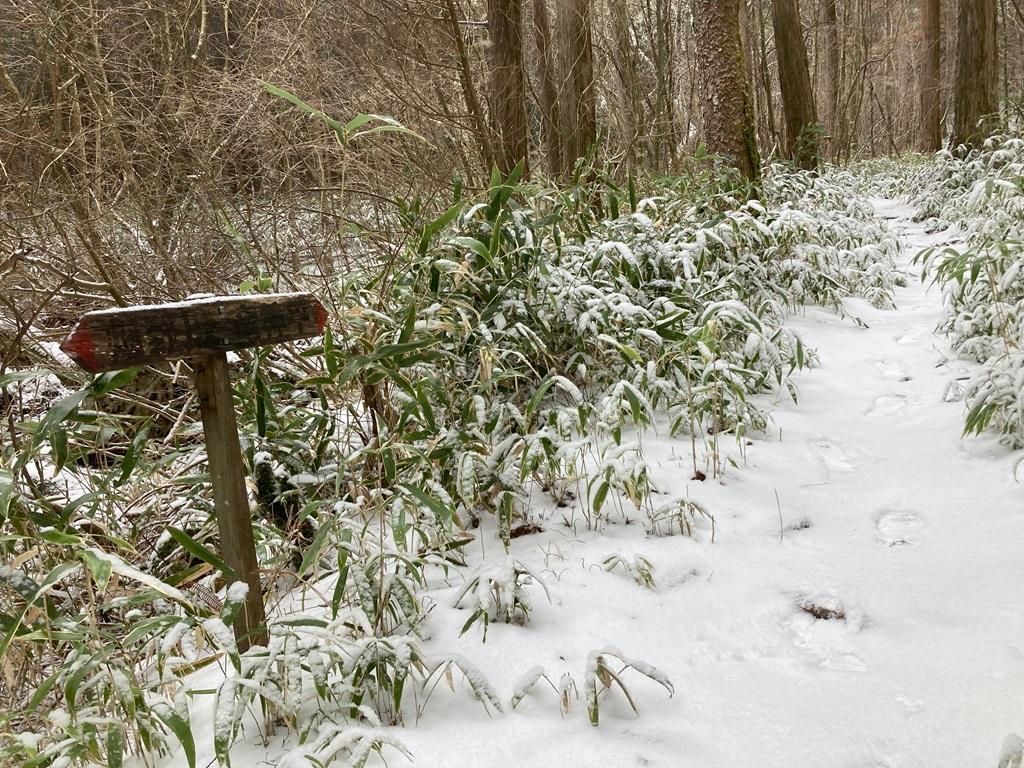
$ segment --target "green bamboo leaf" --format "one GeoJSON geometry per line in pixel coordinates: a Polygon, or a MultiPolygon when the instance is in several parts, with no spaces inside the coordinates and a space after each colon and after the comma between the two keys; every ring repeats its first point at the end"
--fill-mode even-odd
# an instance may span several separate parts
{"type": "Polygon", "coordinates": [[[532,425],[537,414],[541,403],[543,399],[554,383],[554,379],[549,376],[537,388],[531,397],[524,412],[524,419],[527,425],[532,425]]]}
{"type": "Polygon", "coordinates": [[[41,683],[38,686],[26,705],[26,713],[31,714],[42,704],[60,677],[65,671],[61,668],[51,674],[41,683]]]}
{"type": "MultiPolygon", "coordinates": [[[[54,586],[65,577],[80,568],[80,564],[76,562],[67,562],[59,565],[52,569],[38,586],[22,608],[3,637],[0,641],[0,658],[4,658],[17,632],[30,608],[54,586]]],[[[5,567],[0,567],[0,577],[10,575],[5,572],[5,567]]]]}
{"type": "Polygon", "coordinates": [[[258,373],[255,377],[256,411],[257,434],[261,437],[266,437],[267,431],[267,415],[268,405],[270,398],[269,392],[261,376],[258,373]]]}
{"type": "Polygon", "coordinates": [[[160,702],[153,706],[152,711],[174,734],[182,746],[189,768],[196,768],[196,751],[194,739],[189,723],[165,703],[160,702]]]}
{"type": "Polygon", "coordinates": [[[83,542],[82,538],[76,535],[69,534],[52,528],[39,530],[37,534],[38,538],[48,543],[58,545],[78,545],[83,542]]]}
{"type": "Polygon", "coordinates": [[[11,384],[23,381],[47,377],[50,376],[57,376],[54,372],[48,369],[31,369],[33,370],[13,371],[0,375],[0,388],[3,388],[11,384]]]}
{"type": "Polygon", "coordinates": [[[137,466],[142,457],[149,432],[149,421],[147,420],[139,429],[129,446],[121,463],[121,470],[118,477],[113,484],[115,487],[119,487],[126,483],[137,466]]]}
{"type": "Polygon", "coordinates": [[[51,433],[54,428],[68,419],[84,400],[92,394],[89,389],[83,389],[64,397],[51,408],[37,426],[36,433],[41,439],[51,433]]]}
{"type": "Polygon", "coordinates": [[[451,240],[454,244],[467,249],[479,256],[488,264],[493,265],[493,261],[492,256],[487,244],[473,237],[461,236],[457,236],[451,240]]]}
{"type": "Polygon", "coordinates": [[[10,508],[12,502],[15,496],[14,483],[14,475],[10,470],[0,469],[0,524],[6,521],[10,508]]]}
{"type": "Polygon", "coordinates": [[[434,513],[437,520],[447,525],[452,521],[454,514],[451,509],[436,499],[429,495],[421,489],[408,484],[401,484],[400,487],[422,505],[430,510],[434,513]]]}
{"type": "Polygon", "coordinates": [[[142,369],[139,367],[134,367],[121,370],[106,372],[95,377],[90,385],[91,394],[95,397],[99,397],[117,389],[132,381],[142,369]]]}
{"type": "Polygon", "coordinates": [[[172,526],[167,529],[169,535],[183,548],[191,554],[219,570],[230,582],[239,580],[236,572],[221,558],[181,529],[172,526]]]}
{"type": "Polygon", "coordinates": [[[336,522],[333,518],[329,517],[320,527],[315,535],[313,540],[307,548],[305,552],[297,574],[300,578],[310,571],[312,567],[317,561],[328,540],[328,536],[336,524],[336,522]]]}
{"type": "Polygon", "coordinates": [[[600,512],[604,504],[610,489],[610,484],[606,481],[602,481],[595,495],[592,506],[594,514],[596,514],[600,512]]]}
{"type": "Polygon", "coordinates": [[[107,764],[107,768],[122,768],[123,764],[124,742],[124,732],[120,723],[113,722],[108,725],[106,742],[107,764]]]}
{"type": "Polygon", "coordinates": [[[349,547],[351,543],[352,535],[351,529],[346,528],[341,531],[341,545],[338,550],[338,576],[332,596],[331,604],[332,610],[332,618],[337,618],[341,603],[344,597],[349,568],[348,560],[350,553],[349,547]]]}
{"type": "Polygon", "coordinates": [[[109,561],[98,558],[89,549],[78,553],[79,556],[85,564],[97,586],[101,589],[105,589],[112,572],[112,566],[109,561]]]}
{"type": "Polygon", "coordinates": [[[68,457],[68,440],[67,431],[61,425],[57,425],[50,431],[49,440],[51,448],[51,456],[53,463],[53,475],[56,477],[66,464],[68,457]]]}

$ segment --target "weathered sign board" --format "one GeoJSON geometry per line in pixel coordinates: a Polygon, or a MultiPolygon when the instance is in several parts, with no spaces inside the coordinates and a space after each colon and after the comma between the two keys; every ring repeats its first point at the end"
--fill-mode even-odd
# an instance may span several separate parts
{"type": "Polygon", "coordinates": [[[305,293],[200,298],[181,302],[96,311],[83,315],[60,348],[88,372],[95,373],[257,346],[264,346],[318,335],[323,330],[327,312],[316,298],[305,293]]]}
{"type": "Polygon", "coordinates": [[[266,621],[227,361],[226,351],[286,342],[320,335],[328,315],[319,300],[307,293],[198,298],[181,302],[96,311],[84,314],[60,348],[89,373],[96,373],[190,357],[203,423],[223,560],[249,588],[245,606],[235,620],[234,628],[240,651],[266,640],[266,621]]]}

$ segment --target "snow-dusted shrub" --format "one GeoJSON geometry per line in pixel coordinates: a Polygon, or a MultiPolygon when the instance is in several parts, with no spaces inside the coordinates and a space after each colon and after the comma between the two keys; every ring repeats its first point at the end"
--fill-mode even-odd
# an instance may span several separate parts
{"type": "MultiPolygon", "coordinates": [[[[452,669],[460,670],[471,692],[487,708],[501,713],[503,705],[480,670],[459,655],[433,661],[425,658],[416,637],[409,635],[378,636],[370,626],[358,624],[364,617],[346,613],[331,621],[308,615],[271,622],[267,646],[255,646],[239,656],[233,649],[233,639],[226,627],[215,633],[216,643],[232,660],[233,668],[218,686],[214,711],[214,749],[221,764],[230,765],[230,749],[249,715],[262,702],[272,718],[284,724],[297,739],[296,755],[335,753],[341,749],[328,749],[337,735],[349,734],[337,744],[347,744],[368,725],[371,729],[402,723],[411,699],[422,706],[438,677],[452,678],[452,669]]],[[[400,741],[373,739],[373,750],[385,743],[401,749],[400,741]]],[[[359,750],[372,746],[368,743],[361,743],[359,750]]],[[[345,746],[351,752],[359,754],[352,746],[345,746]]]]}
{"type": "Polygon", "coordinates": [[[711,541],[714,541],[715,531],[715,523],[714,516],[699,502],[690,498],[681,498],[670,501],[650,510],[647,517],[647,529],[650,534],[658,536],[671,535],[677,532],[681,535],[693,537],[697,529],[698,521],[707,521],[711,529],[711,541]]]}
{"type": "MultiPolygon", "coordinates": [[[[270,701],[311,755],[360,754],[384,741],[336,731],[345,717],[352,727],[402,721],[404,691],[461,668],[473,693],[498,710],[482,676],[464,659],[429,666],[419,651],[417,630],[428,619],[419,599],[429,574],[460,566],[472,527],[489,519],[507,547],[516,521],[530,514],[530,494],[544,493],[596,527],[643,511],[653,532],[691,532],[703,513],[699,506],[654,507],[643,434],[667,414],[671,431],[706,451],[712,471],[721,470],[719,442],[765,429],[769,417],[757,394],[782,390],[797,395],[790,375],[814,359],[786,324],[786,313],[808,302],[841,309],[841,298],[856,293],[883,307],[891,301],[896,240],[853,193],[856,178],[837,170],[818,175],[773,169],[757,202],[707,173],[649,184],[646,196],[593,182],[555,191],[496,178],[488,191],[430,216],[409,208],[418,233],[377,271],[348,271],[325,299],[331,320],[323,341],[243,353],[235,386],[246,467],[252,475],[255,536],[269,595],[297,585],[325,604],[311,624],[272,620],[269,646],[240,654],[219,689],[219,752],[223,761],[240,721],[234,715],[255,697],[270,701]]],[[[207,640],[233,658],[222,606],[233,602],[223,583],[208,492],[199,474],[205,458],[192,412],[174,413],[162,438],[105,416],[98,395],[117,385],[115,376],[100,378],[22,426],[20,443],[0,445],[0,516],[15,533],[0,542],[18,572],[40,583],[55,567],[76,566],[89,548],[109,548],[136,564],[149,563],[186,598],[136,619],[105,606],[58,615],[74,628],[48,633],[54,601],[5,592],[8,640],[0,656],[32,653],[38,668],[56,671],[89,638],[128,635],[118,660],[140,678],[135,715],[183,741],[190,737],[167,681],[208,660],[195,650],[207,640]],[[56,490],[42,479],[58,469],[67,486],[56,490]],[[85,464],[99,445],[104,449],[101,469],[85,464]],[[33,550],[45,533],[56,543],[33,550]]],[[[30,686],[22,686],[0,723],[14,751],[115,765],[122,754],[159,752],[158,735],[119,740],[92,727],[70,742],[67,727],[32,716],[30,686]],[[12,736],[26,728],[40,734],[33,746],[12,736]]],[[[478,581],[472,611],[487,620],[525,617],[525,575],[478,581]]],[[[617,681],[606,654],[597,654],[588,677],[588,695],[617,681]]],[[[109,719],[111,695],[99,685],[77,690],[109,719]]],[[[274,280],[262,275],[245,288],[268,291],[274,280]]],[[[60,607],[88,591],[76,582],[60,607]]]]}
{"type": "Polygon", "coordinates": [[[5,665],[7,686],[17,681],[14,670],[29,678],[31,663],[43,666],[41,681],[25,700],[9,699],[0,718],[0,763],[27,766],[86,764],[121,765],[122,753],[143,751],[152,756],[168,754],[177,740],[193,768],[196,754],[185,687],[172,675],[153,674],[139,663],[151,655],[162,640],[183,630],[197,610],[186,593],[131,566],[117,554],[88,546],[82,537],[48,528],[36,542],[36,551],[75,546],[78,554],[55,566],[39,581],[15,567],[0,565],[0,589],[9,589],[21,599],[17,615],[6,615],[0,638],[0,657],[5,665]],[[63,654],[46,653],[52,646],[63,654]],[[59,695],[59,706],[55,705],[52,696],[59,695]]]}
{"type": "Polygon", "coordinates": [[[1020,402],[1024,384],[1024,185],[1024,137],[1010,135],[990,138],[982,148],[962,155],[941,151],[930,164],[915,166],[902,174],[894,167],[892,177],[902,182],[905,198],[918,207],[918,216],[933,228],[956,227],[963,236],[962,246],[925,250],[918,257],[925,278],[942,284],[947,311],[941,328],[949,335],[954,349],[965,358],[981,364],[980,368],[966,383],[950,385],[954,395],[964,400],[967,412],[965,433],[980,433],[991,426],[998,430],[1007,444],[1024,448],[1024,403],[1020,402]]]}
{"type": "Polygon", "coordinates": [[[674,685],[660,670],[645,662],[624,656],[620,651],[613,648],[592,651],[588,657],[584,680],[584,694],[586,699],[589,720],[592,726],[599,726],[601,698],[617,686],[634,712],[638,714],[638,710],[631,694],[622,679],[623,673],[631,669],[657,683],[667,690],[670,696],[674,695],[674,685]],[[612,660],[617,660],[621,666],[617,669],[612,668],[612,660]]]}
{"type": "Polygon", "coordinates": [[[883,306],[891,301],[895,240],[864,203],[851,202],[852,176],[836,171],[826,177],[778,171],[768,178],[764,202],[744,201],[724,191],[709,199],[673,195],[671,184],[613,220],[587,219],[575,199],[498,184],[484,201],[457,205],[426,227],[411,265],[393,287],[394,312],[380,313],[376,278],[353,275],[344,285],[340,303],[344,325],[339,334],[364,355],[334,364],[344,384],[358,365],[366,409],[380,440],[399,438],[392,428],[438,436],[430,444],[430,463],[405,453],[405,483],[443,487],[457,515],[472,518],[482,511],[494,511],[505,540],[532,481],[560,498],[592,458],[598,464],[582,510],[594,525],[605,519],[599,512],[611,496],[642,506],[650,492],[639,451],[623,462],[626,430],[647,428],[656,412],[671,412],[673,433],[697,435],[714,450],[720,435],[763,430],[767,417],[751,395],[784,386],[796,395],[788,376],[812,358],[784,324],[786,311],[809,301],[839,307],[841,298],[856,292],[883,306]],[[565,229],[570,222],[587,234],[581,239],[565,229]]]}
{"type": "Polygon", "coordinates": [[[1024,743],[1019,735],[1015,733],[1010,733],[1005,738],[1000,751],[997,768],[1020,768],[1024,757],[1024,743]]]}
{"type": "MultiPolygon", "coordinates": [[[[583,691],[586,701],[588,720],[592,726],[598,726],[600,722],[601,702],[614,688],[618,688],[635,714],[639,713],[633,697],[623,680],[623,674],[630,669],[663,687],[671,698],[674,694],[674,686],[670,679],[655,667],[643,661],[628,657],[616,648],[597,649],[588,654],[584,675],[583,691]]],[[[558,695],[563,715],[569,711],[572,700],[580,697],[573,675],[564,673],[557,687],[542,666],[532,667],[515,685],[511,699],[511,708],[515,709],[542,680],[558,695]]]]}
{"type": "Polygon", "coordinates": [[[636,555],[629,557],[616,553],[604,559],[601,566],[605,571],[610,572],[620,569],[634,580],[638,585],[653,589],[655,585],[653,574],[654,566],[643,555],[636,555]]]}
{"type": "Polygon", "coordinates": [[[503,563],[482,565],[455,598],[454,604],[455,608],[468,608],[472,613],[462,627],[462,634],[479,621],[483,627],[483,637],[485,642],[489,623],[496,620],[506,623],[526,624],[532,607],[532,601],[527,587],[531,584],[538,584],[550,601],[550,594],[542,578],[518,560],[507,558],[503,563]]]}

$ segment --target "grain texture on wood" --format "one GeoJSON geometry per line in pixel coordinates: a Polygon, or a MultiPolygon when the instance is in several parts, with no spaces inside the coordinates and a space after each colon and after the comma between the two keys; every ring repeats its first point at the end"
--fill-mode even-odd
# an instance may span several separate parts
{"type": "Polygon", "coordinates": [[[224,352],[194,358],[193,365],[195,384],[198,395],[207,447],[209,470],[212,482],[222,558],[235,572],[238,579],[247,582],[249,589],[244,607],[235,619],[234,628],[240,652],[253,645],[266,643],[266,620],[244,475],[227,362],[224,352]]]}
{"type": "Polygon", "coordinates": [[[174,303],[98,311],[85,314],[62,344],[60,348],[85,370],[94,373],[156,363],[163,361],[296,340],[320,334],[326,321],[326,311],[316,298],[305,293],[214,297],[174,303]]]}

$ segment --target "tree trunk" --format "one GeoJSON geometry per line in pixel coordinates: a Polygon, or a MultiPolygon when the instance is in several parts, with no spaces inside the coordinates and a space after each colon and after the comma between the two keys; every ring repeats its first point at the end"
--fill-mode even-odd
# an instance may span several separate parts
{"type": "Polygon", "coordinates": [[[922,35],[919,88],[920,100],[920,127],[919,148],[925,152],[934,152],[940,149],[942,140],[940,99],[941,91],[941,0],[920,0],[922,35]]]}
{"type": "Polygon", "coordinates": [[[637,146],[641,140],[640,126],[646,124],[642,97],[639,83],[637,46],[633,42],[627,0],[609,0],[609,13],[613,38],[612,60],[621,86],[620,108],[618,116],[623,136],[626,169],[631,171],[636,162],[637,146]]]}
{"type": "Polygon", "coordinates": [[[697,56],[700,66],[704,133],[708,148],[711,152],[725,157],[748,179],[755,181],[760,177],[760,161],[757,149],[751,104],[740,40],[739,13],[739,0],[694,0],[693,11],[697,56]]]}
{"type": "Polygon", "coordinates": [[[563,0],[558,15],[558,24],[561,60],[562,100],[560,110],[563,126],[563,172],[567,174],[572,171],[578,158],[585,156],[596,138],[595,91],[592,36],[590,21],[590,0],[563,0]]]}
{"type": "Polygon", "coordinates": [[[528,126],[527,122],[525,76],[523,61],[523,0],[487,0],[488,23],[491,40],[491,130],[496,142],[495,151],[495,162],[501,173],[508,174],[521,162],[525,177],[528,152],[528,126]]]}
{"type": "Polygon", "coordinates": [[[772,151],[781,144],[775,116],[774,95],[769,65],[768,48],[768,40],[764,10],[764,1],[756,0],[758,17],[759,49],[758,53],[759,65],[759,81],[766,109],[767,135],[763,140],[761,146],[768,146],[772,151]]]}
{"type": "Polygon", "coordinates": [[[533,25],[537,54],[537,74],[541,89],[540,101],[542,124],[542,132],[549,173],[553,176],[561,174],[562,139],[560,129],[558,97],[557,87],[555,82],[550,23],[546,0],[533,0],[533,25]]]}
{"type": "Polygon", "coordinates": [[[786,127],[787,154],[802,168],[808,169],[816,167],[818,160],[818,126],[813,92],[810,79],[806,48],[804,42],[798,0],[773,0],[773,23],[776,41],[776,51],[786,127]]]}
{"type": "Polygon", "coordinates": [[[997,59],[996,0],[959,0],[958,19],[957,67],[954,98],[955,118],[953,147],[958,145],[977,146],[993,131],[998,122],[997,85],[997,59]]]}
{"type": "Polygon", "coordinates": [[[826,123],[830,136],[835,136],[839,122],[841,65],[840,60],[840,44],[837,13],[836,0],[824,0],[823,4],[824,16],[826,88],[826,103],[824,108],[826,123]]]}
{"type": "Polygon", "coordinates": [[[655,35],[653,49],[656,81],[654,113],[653,148],[655,170],[660,170],[675,160],[675,139],[673,105],[674,77],[673,68],[674,38],[671,15],[671,4],[666,0],[655,0],[655,35]]]}
{"type": "Polygon", "coordinates": [[[495,162],[493,149],[491,145],[489,133],[473,81],[472,70],[468,49],[463,38],[458,15],[453,0],[445,0],[448,19],[457,54],[459,79],[466,107],[473,122],[474,130],[485,169],[485,175],[489,173],[495,162]]]}

